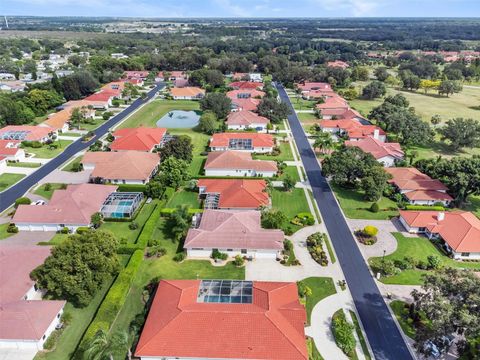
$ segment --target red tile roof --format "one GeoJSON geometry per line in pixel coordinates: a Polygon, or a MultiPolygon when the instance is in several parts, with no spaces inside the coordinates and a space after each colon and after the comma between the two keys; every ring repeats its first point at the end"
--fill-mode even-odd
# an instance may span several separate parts
{"type": "Polygon", "coordinates": [[[404,153],[401,149],[400,143],[385,143],[371,137],[368,137],[358,141],[346,141],[345,144],[347,146],[353,146],[358,147],[364,151],[364,152],[372,154],[377,160],[387,156],[390,156],[397,159],[401,159],[404,157],[404,153]]]}
{"type": "Polygon", "coordinates": [[[173,97],[197,97],[205,94],[205,90],[197,87],[183,87],[179,88],[173,87],[175,88],[170,89],[170,92],[173,97]]]}
{"type": "Polygon", "coordinates": [[[17,154],[17,152],[22,150],[19,148],[20,142],[21,141],[11,140],[1,140],[0,138],[0,155],[3,156],[9,156],[17,154]]]}
{"type": "Polygon", "coordinates": [[[109,195],[117,189],[117,186],[109,185],[87,184],[81,184],[77,185],[70,185],[64,190],[56,190],[47,205],[38,206],[30,205],[19,205],[11,221],[16,224],[58,224],[81,225],[88,226],[91,222],[91,215],[100,210],[102,205],[109,195]]]}
{"type": "Polygon", "coordinates": [[[266,191],[266,182],[262,180],[222,179],[200,179],[198,182],[198,188],[206,188],[206,193],[219,193],[219,201],[218,208],[231,208],[256,209],[262,206],[268,205],[270,200],[268,193],[266,191]]]}
{"type": "Polygon", "coordinates": [[[334,97],[329,97],[322,103],[316,105],[316,108],[321,110],[328,109],[345,109],[345,110],[349,108],[349,106],[346,100],[345,100],[339,96],[332,96],[334,97]]]}
{"type": "Polygon", "coordinates": [[[53,130],[52,128],[46,127],[27,125],[10,125],[0,129],[0,139],[5,132],[19,131],[23,131],[28,132],[24,140],[31,141],[40,141],[51,134],[53,130]]]}
{"type": "Polygon", "coordinates": [[[438,180],[430,178],[428,175],[421,173],[418,169],[414,168],[403,168],[390,168],[385,170],[392,175],[392,179],[388,182],[395,184],[399,189],[404,190],[427,190],[444,191],[448,190],[448,187],[438,180]]]}
{"type": "Polygon", "coordinates": [[[260,104],[261,100],[259,99],[252,98],[240,99],[237,98],[232,100],[232,104],[233,104],[235,108],[245,111],[253,111],[257,110],[259,104],[260,104]]]}
{"type": "Polygon", "coordinates": [[[243,210],[232,211],[230,210],[207,210],[203,212],[201,219],[200,226],[189,230],[185,241],[184,248],[188,249],[195,248],[226,248],[239,249],[262,250],[283,250],[284,233],[280,230],[269,230],[261,228],[261,212],[254,210],[247,211],[243,210]]]}
{"type": "Polygon", "coordinates": [[[349,64],[343,61],[339,60],[335,60],[327,63],[327,67],[338,67],[344,69],[348,68],[349,66],[349,64]]]}
{"type": "Polygon", "coordinates": [[[114,94],[109,91],[103,91],[96,93],[89,96],[84,99],[84,100],[92,102],[97,102],[106,103],[110,100],[114,98],[117,95],[115,94],[114,94]]]}
{"type": "Polygon", "coordinates": [[[148,78],[149,73],[148,71],[125,71],[124,73],[124,77],[128,79],[145,79],[147,76],[148,78]]]}
{"type": "Polygon", "coordinates": [[[454,212],[445,212],[443,221],[438,219],[439,212],[433,211],[400,211],[400,215],[410,227],[425,227],[432,233],[439,234],[444,241],[456,252],[480,252],[480,220],[473,213],[464,211],[454,212]]]}
{"type": "Polygon", "coordinates": [[[269,134],[264,134],[247,132],[243,133],[236,133],[231,132],[227,133],[218,133],[213,135],[210,141],[209,147],[229,147],[229,140],[234,139],[252,139],[252,143],[253,147],[273,147],[275,144],[273,136],[269,134]]]}
{"type": "Polygon", "coordinates": [[[278,170],[277,165],[275,161],[259,160],[253,160],[251,153],[239,151],[230,151],[218,151],[209,153],[204,168],[207,169],[215,169],[248,170],[250,169],[258,171],[270,171],[277,172],[278,170]]]}
{"type": "Polygon", "coordinates": [[[231,88],[239,90],[250,89],[258,89],[263,87],[263,84],[257,82],[245,81],[237,81],[230,83],[228,86],[231,88]]]}
{"type": "Polygon", "coordinates": [[[254,89],[243,89],[239,90],[232,90],[226,93],[227,97],[233,100],[251,98],[261,98],[265,96],[265,92],[254,89]]]}
{"type": "Polygon", "coordinates": [[[0,248],[0,339],[17,340],[40,340],[47,330],[50,325],[66,303],[65,301],[22,300],[28,291],[33,287],[34,283],[30,278],[30,272],[43,263],[50,254],[50,248],[42,246],[23,246],[13,245],[0,248]]]}
{"type": "Polygon", "coordinates": [[[119,152],[86,152],[82,160],[82,164],[96,164],[91,174],[92,177],[97,177],[112,180],[116,179],[121,180],[143,180],[148,181],[150,177],[160,162],[159,154],[155,153],[147,153],[136,151],[127,150],[119,152]]]}
{"type": "Polygon", "coordinates": [[[302,360],[308,359],[304,330],[306,315],[304,307],[298,300],[297,287],[295,283],[264,282],[253,282],[253,303],[247,304],[205,303],[197,302],[200,280],[162,280],[160,282],[136,350],[135,356],[155,357],[207,358],[272,360],[277,359],[302,360]]]}
{"type": "Polygon", "coordinates": [[[333,91],[330,84],[322,82],[303,82],[305,83],[295,85],[299,88],[299,89],[303,91],[322,90],[333,91]]]}
{"type": "Polygon", "coordinates": [[[259,115],[251,111],[242,110],[242,111],[233,112],[228,115],[227,120],[228,125],[246,126],[250,126],[253,124],[262,124],[266,125],[270,122],[267,118],[259,115]]]}
{"type": "Polygon", "coordinates": [[[129,150],[144,151],[148,152],[153,150],[156,145],[160,144],[167,131],[165,128],[149,128],[142,127],[138,128],[127,128],[116,130],[113,134],[115,139],[110,146],[110,149],[114,151],[122,151],[129,150]]]}

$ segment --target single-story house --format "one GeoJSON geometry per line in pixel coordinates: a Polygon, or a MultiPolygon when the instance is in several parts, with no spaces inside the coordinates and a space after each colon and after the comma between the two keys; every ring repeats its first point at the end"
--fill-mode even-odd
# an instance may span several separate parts
{"type": "Polygon", "coordinates": [[[205,90],[197,87],[183,87],[179,88],[175,87],[170,89],[170,93],[174,100],[197,100],[202,99],[205,95],[205,90]]]}
{"type": "Polygon", "coordinates": [[[438,180],[430,178],[429,176],[412,167],[408,168],[396,167],[392,167],[385,170],[392,175],[392,179],[388,180],[390,184],[394,185],[399,192],[404,195],[408,202],[413,205],[433,205],[436,203],[441,203],[446,206],[454,199],[447,193],[448,188],[443,183],[438,180]]]}
{"type": "Polygon", "coordinates": [[[117,95],[108,91],[100,91],[100,92],[93,94],[89,96],[84,99],[86,101],[95,109],[105,110],[112,106],[112,102],[117,96],[117,95]]]}
{"type": "Polygon", "coordinates": [[[480,219],[476,217],[473,213],[464,211],[450,212],[422,211],[400,211],[399,220],[408,232],[425,234],[430,239],[439,239],[443,241],[445,249],[452,254],[454,258],[458,260],[471,259],[476,260],[480,259],[480,219]]]}
{"type": "Polygon", "coordinates": [[[321,120],[318,124],[322,130],[322,131],[331,133],[333,135],[337,138],[340,136],[347,136],[350,141],[358,141],[370,136],[372,136],[382,142],[386,142],[386,133],[380,128],[374,125],[364,125],[359,121],[355,119],[344,119],[340,120],[321,120]]]}
{"type": "Polygon", "coordinates": [[[258,131],[264,131],[267,129],[267,125],[271,122],[267,118],[259,115],[251,111],[244,110],[242,111],[232,112],[228,115],[227,120],[227,128],[230,130],[237,130],[254,129],[258,131]]]}
{"type": "Polygon", "coordinates": [[[308,352],[306,344],[304,327],[307,320],[305,308],[298,299],[298,291],[296,283],[228,280],[161,280],[158,286],[134,355],[142,360],[158,359],[177,359],[181,360],[192,359],[204,360],[221,359],[274,359],[309,360],[308,352]]]}
{"type": "Polygon", "coordinates": [[[0,140],[0,156],[5,157],[7,161],[13,161],[17,162],[25,160],[25,153],[24,149],[20,148],[21,142],[18,140],[0,140]]]}
{"type": "Polygon", "coordinates": [[[123,75],[123,78],[130,80],[131,79],[139,79],[144,80],[148,77],[149,73],[149,71],[125,71],[123,75]]]}
{"type": "Polygon", "coordinates": [[[16,350],[29,349],[34,351],[43,349],[44,344],[60,321],[66,301],[48,300],[42,300],[43,292],[30,277],[31,271],[42,264],[50,254],[50,247],[30,245],[13,245],[4,247],[0,252],[0,348],[5,351],[9,349],[16,350]]]}
{"type": "Polygon", "coordinates": [[[275,161],[257,160],[253,160],[251,153],[246,152],[229,150],[230,151],[217,151],[209,153],[204,168],[206,176],[228,176],[261,177],[274,177],[278,171],[277,165],[275,161]]]}
{"type": "Polygon", "coordinates": [[[17,92],[24,91],[26,87],[26,83],[22,81],[1,81],[0,84],[0,91],[13,92],[17,92]]]}
{"type": "Polygon", "coordinates": [[[404,159],[404,154],[399,143],[389,143],[383,142],[370,136],[358,141],[346,141],[345,144],[347,146],[353,146],[358,147],[364,151],[364,152],[372,154],[377,161],[383,164],[384,167],[389,167],[394,166],[395,162],[399,161],[404,159]]]}
{"type": "Polygon", "coordinates": [[[228,87],[237,90],[246,90],[250,89],[251,90],[260,89],[260,91],[263,87],[262,83],[247,81],[235,81],[228,84],[228,87]]]}
{"type": "Polygon", "coordinates": [[[249,73],[237,72],[236,72],[231,75],[232,80],[237,81],[249,81],[250,77],[249,78],[249,73]]]}
{"type": "Polygon", "coordinates": [[[198,258],[209,258],[213,250],[216,249],[233,257],[239,255],[254,258],[262,258],[275,259],[280,256],[283,247],[283,243],[285,236],[283,231],[274,229],[263,229],[261,226],[261,212],[256,210],[207,210],[200,214],[195,215],[194,227],[189,230],[184,243],[184,247],[189,257],[198,258]]]}
{"type": "Polygon", "coordinates": [[[114,141],[111,143],[110,148],[113,151],[126,151],[130,150],[147,152],[151,152],[160,147],[167,131],[165,128],[152,128],[141,127],[137,128],[127,128],[119,129],[113,132],[114,141]]]}
{"type": "Polygon", "coordinates": [[[232,90],[227,92],[226,95],[229,98],[233,101],[239,99],[258,98],[256,99],[262,98],[265,96],[265,92],[259,90],[253,89],[243,89],[239,90],[232,90]]]}
{"type": "MultiPolygon", "coordinates": [[[[92,118],[92,120],[95,116],[95,102],[90,101],[86,100],[72,100],[65,103],[58,107],[57,108],[58,110],[62,110],[64,109],[70,111],[70,113],[74,111],[72,109],[79,108],[84,118],[92,118]]],[[[101,104],[100,103],[97,105],[101,107],[101,104]]]]}
{"type": "Polygon", "coordinates": [[[189,81],[187,78],[176,78],[173,82],[174,87],[178,88],[182,88],[190,86],[189,81]]]}
{"type": "Polygon", "coordinates": [[[262,206],[270,206],[270,198],[266,190],[267,183],[263,180],[225,179],[200,179],[197,185],[199,189],[199,197],[205,199],[203,208],[210,209],[257,209],[262,206]]]}
{"type": "Polygon", "coordinates": [[[249,81],[254,82],[262,83],[263,81],[262,75],[259,73],[250,73],[248,74],[249,78],[249,81]]]}
{"type": "Polygon", "coordinates": [[[69,185],[65,190],[56,190],[47,205],[19,205],[11,221],[21,230],[26,231],[58,231],[65,227],[74,230],[79,227],[90,226],[91,222],[91,217],[94,213],[99,212],[103,204],[106,200],[118,187],[111,185],[89,184],[78,184],[76,185],[69,185]]]}
{"type": "Polygon", "coordinates": [[[131,184],[147,184],[153,176],[157,173],[160,161],[159,153],[147,153],[138,151],[126,150],[125,151],[97,152],[86,152],[81,162],[85,170],[92,170],[90,177],[90,181],[94,183],[131,184]]]}
{"type": "Polygon", "coordinates": [[[254,98],[235,98],[237,99],[232,99],[231,110],[232,112],[245,111],[256,111],[261,101],[260,99],[254,98]]]}
{"type": "Polygon", "coordinates": [[[11,73],[9,73],[1,72],[0,75],[0,80],[16,80],[15,74],[11,73]]]}
{"type": "Polygon", "coordinates": [[[125,88],[125,81],[121,80],[123,81],[116,81],[108,83],[102,86],[100,92],[107,93],[114,95],[115,100],[116,99],[121,99],[122,97],[122,93],[125,88]]]}
{"type": "Polygon", "coordinates": [[[337,96],[329,83],[319,82],[306,82],[300,83],[295,85],[302,95],[303,98],[308,99],[312,99],[325,98],[335,96],[337,96]]]}
{"type": "Polygon", "coordinates": [[[49,140],[54,135],[56,135],[56,131],[52,128],[48,127],[37,126],[27,125],[10,125],[0,129],[0,140],[7,140],[30,141],[38,141],[43,143],[49,140]]]}
{"type": "Polygon", "coordinates": [[[72,108],[68,108],[52,114],[48,116],[46,120],[39,124],[39,126],[44,127],[51,128],[57,131],[64,132],[69,131],[69,124],[71,113],[72,108]]]}
{"type": "Polygon", "coordinates": [[[218,151],[235,150],[259,153],[271,153],[275,145],[275,141],[273,136],[269,134],[255,133],[247,132],[245,133],[220,133],[214,134],[210,140],[209,146],[211,151],[218,151]]]}
{"type": "Polygon", "coordinates": [[[349,64],[343,61],[340,60],[337,60],[333,61],[327,62],[327,67],[335,67],[339,68],[346,69],[349,67],[349,64]]]}
{"type": "Polygon", "coordinates": [[[334,97],[329,97],[325,99],[323,103],[316,104],[316,108],[320,113],[323,119],[329,119],[336,118],[339,116],[341,116],[350,108],[348,104],[344,99],[339,96],[332,96],[334,97]]]}
{"type": "Polygon", "coordinates": [[[155,80],[156,82],[169,80],[170,81],[174,81],[178,79],[188,79],[188,74],[184,71],[164,71],[160,72],[156,75],[155,80]],[[168,79],[165,78],[165,75],[168,75],[168,79]]]}

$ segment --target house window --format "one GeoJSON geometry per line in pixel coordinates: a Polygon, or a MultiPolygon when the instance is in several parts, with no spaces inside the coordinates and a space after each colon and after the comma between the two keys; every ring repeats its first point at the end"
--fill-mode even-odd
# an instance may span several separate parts
{"type": "Polygon", "coordinates": [[[192,250],[197,251],[205,250],[202,248],[192,248],[192,250]]]}
{"type": "Polygon", "coordinates": [[[470,253],[466,252],[462,252],[461,255],[463,257],[469,257],[470,255],[470,253]]]}
{"type": "Polygon", "coordinates": [[[247,249],[241,249],[241,253],[243,254],[247,254],[247,249]]]}
{"type": "Polygon", "coordinates": [[[227,252],[232,252],[234,250],[232,249],[227,249],[227,252]]]}
{"type": "Polygon", "coordinates": [[[42,338],[44,341],[46,339],[46,335],[44,334],[42,338]]]}
{"type": "Polygon", "coordinates": [[[60,318],[61,314],[59,312],[57,315],[57,318],[60,318]]]}

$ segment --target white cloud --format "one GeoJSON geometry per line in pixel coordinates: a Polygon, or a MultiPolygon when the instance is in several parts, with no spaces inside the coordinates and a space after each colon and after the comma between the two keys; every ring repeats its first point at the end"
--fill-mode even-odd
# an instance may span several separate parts
{"type": "MultiPolygon", "coordinates": [[[[390,1],[384,0],[321,0],[311,0],[316,4],[328,11],[341,10],[348,10],[348,15],[361,16],[368,16],[373,15],[373,13],[378,7],[386,5],[390,1]]],[[[339,16],[341,14],[336,14],[339,16]]]]}

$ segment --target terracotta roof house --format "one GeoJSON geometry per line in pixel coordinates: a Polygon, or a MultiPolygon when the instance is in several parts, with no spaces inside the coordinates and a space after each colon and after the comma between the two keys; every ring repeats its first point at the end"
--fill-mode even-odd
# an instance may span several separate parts
{"type": "Polygon", "coordinates": [[[136,78],[131,78],[133,79],[128,79],[124,81],[127,83],[129,83],[136,86],[143,86],[144,82],[144,80],[139,78],[138,79],[136,78]]]}
{"type": "Polygon", "coordinates": [[[165,81],[167,80],[174,81],[178,79],[188,79],[188,76],[186,72],[182,71],[164,71],[157,73],[155,80],[156,81],[165,81]],[[167,79],[165,79],[165,73],[167,73],[169,74],[169,78],[167,79]]]}
{"type": "Polygon", "coordinates": [[[348,103],[342,98],[338,96],[333,96],[325,98],[324,102],[316,105],[316,109],[320,111],[322,118],[323,119],[344,118],[344,114],[349,108],[348,103]]]}
{"type": "Polygon", "coordinates": [[[110,194],[116,191],[117,186],[110,185],[88,184],[80,184],[76,185],[70,185],[64,190],[56,190],[47,205],[19,205],[11,221],[21,230],[28,231],[58,231],[65,227],[74,230],[81,226],[90,226],[91,222],[91,215],[100,211],[103,204],[110,194]]]}
{"type": "Polygon", "coordinates": [[[43,121],[39,126],[48,127],[54,129],[54,130],[63,132],[68,131],[69,127],[69,123],[72,109],[68,108],[70,109],[65,109],[55,113],[51,114],[47,119],[48,120],[43,121]]]}
{"type": "Polygon", "coordinates": [[[12,245],[3,247],[0,251],[0,348],[8,354],[8,349],[19,349],[42,350],[46,340],[55,329],[60,320],[66,301],[42,300],[43,291],[37,288],[34,281],[30,279],[30,272],[43,263],[50,254],[50,247],[38,246],[33,245],[27,246],[12,245]]]}
{"type": "Polygon", "coordinates": [[[415,168],[392,167],[385,170],[393,176],[389,183],[393,184],[398,191],[403,194],[410,204],[417,205],[433,205],[439,202],[447,206],[453,199],[447,192],[448,188],[443,183],[424,174],[415,168]]]}
{"type": "Polygon", "coordinates": [[[355,119],[342,119],[340,120],[321,120],[318,124],[322,130],[322,131],[331,133],[334,137],[345,136],[351,141],[358,141],[370,136],[375,138],[384,143],[386,139],[386,133],[380,128],[374,125],[366,125],[362,124],[359,120],[355,119]]]}
{"type": "Polygon", "coordinates": [[[86,118],[94,118],[95,114],[95,108],[99,109],[107,107],[104,107],[109,105],[102,101],[94,101],[84,99],[80,100],[72,100],[65,103],[58,108],[65,109],[70,109],[71,112],[75,108],[80,108],[86,118]]]}
{"type": "Polygon", "coordinates": [[[443,241],[445,249],[452,254],[455,259],[472,259],[476,260],[480,259],[480,220],[473,213],[464,211],[450,212],[422,211],[400,211],[399,220],[409,233],[423,233],[430,239],[439,239],[443,241]]]}
{"type": "Polygon", "coordinates": [[[344,69],[347,69],[349,66],[349,64],[343,61],[339,60],[334,60],[336,61],[331,61],[327,63],[327,67],[336,67],[344,69]]]}
{"type": "Polygon", "coordinates": [[[20,147],[21,143],[19,140],[0,140],[0,156],[4,157],[8,161],[13,161],[17,162],[25,160],[25,151],[20,147]]]}
{"type": "Polygon", "coordinates": [[[236,72],[232,75],[232,79],[238,81],[249,81],[246,79],[249,79],[249,73],[236,72]]]}
{"type": "Polygon", "coordinates": [[[239,90],[232,90],[227,92],[226,95],[229,98],[233,101],[239,99],[258,98],[256,99],[262,98],[265,96],[265,92],[259,90],[253,89],[243,89],[239,90]]]}
{"type": "Polygon", "coordinates": [[[227,86],[229,87],[236,90],[242,90],[253,89],[253,90],[257,89],[261,89],[263,88],[263,84],[262,83],[247,81],[234,81],[236,82],[232,82],[227,86]]]}
{"type": "Polygon", "coordinates": [[[277,165],[275,161],[257,160],[253,160],[251,153],[231,150],[233,151],[218,151],[209,153],[204,167],[206,176],[228,176],[261,177],[274,177],[278,171],[277,165]]]}
{"type": "Polygon", "coordinates": [[[92,170],[90,177],[90,181],[95,183],[132,184],[146,184],[156,174],[161,159],[157,153],[148,153],[137,151],[125,150],[127,151],[97,152],[86,152],[82,160],[84,170],[92,170]]]}
{"type": "Polygon", "coordinates": [[[228,115],[227,120],[227,128],[230,130],[236,130],[255,129],[258,131],[264,131],[267,129],[267,125],[271,122],[267,118],[259,115],[251,111],[244,110],[242,111],[232,112],[228,115]]]}
{"type": "Polygon", "coordinates": [[[34,141],[45,142],[51,138],[56,132],[55,130],[49,127],[45,127],[28,125],[10,125],[0,129],[0,140],[7,140],[30,141],[34,141]]]}
{"type": "Polygon", "coordinates": [[[88,102],[92,105],[94,109],[107,109],[112,106],[112,102],[117,96],[117,95],[108,91],[103,91],[96,93],[89,96],[84,99],[84,100],[88,102]]]}
{"type": "Polygon", "coordinates": [[[200,179],[198,182],[199,196],[205,199],[204,208],[209,209],[257,209],[262,206],[270,206],[270,198],[266,190],[266,182],[262,180],[224,179],[200,179]]]}
{"type": "Polygon", "coordinates": [[[332,88],[330,84],[321,82],[303,82],[305,83],[296,84],[297,89],[299,89],[301,93],[303,98],[308,99],[317,99],[322,97],[324,98],[333,96],[337,96],[336,95],[332,88]]]}
{"type": "Polygon", "coordinates": [[[149,71],[125,71],[123,75],[124,78],[127,79],[139,79],[144,80],[148,77],[149,73],[149,71]]]}
{"type": "Polygon", "coordinates": [[[231,110],[232,112],[245,111],[256,111],[261,101],[260,99],[254,98],[235,98],[237,99],[232,99],[231,110]]]}
{"type": "Polygon", "coordinates": [[[188,231],[184,244],[184,249],[186,249],[189,257],[209,258],[214,248],[233,257],[240,255],[253,258],[265,258],[276,259],[280,254],[283,249],[284,234],[282,230],[263,229],[261,226],[261,212],[256,210],[211,210],[207,209],[201,214],[195,215],[194,227],[188,231]]]}
{"type": "Polygon", "coordinates": [[[170,88],[170,93],[174,100],[197,100],[203,98],[205,95],[205,90],[197,87],[185,87],[179,88],[175,87],[171,89],[170,88]]]}
{"type": "Polygon", "coordinates": [[[383,164],[384,167],[390,167],[394,165],[396,161],[403,160],[404,154],[399,143],[386,143],[372,137],[367,137],[363,139],[358,141],[346,141],[345,144],[347,146],[353,146],[358,147],[364,151],[364,152],[372,154],[377,161],[383,164]]]}
{"type": "Polygon", "coordinates": [[[121,80],[123,81],[114,81],[106,84],[101,87],[101,92],[106,92],[114,94],[116,98],[121,98],[122,96],[122,91],[124,90],[125,86],[125,81],[121,80]]]}
{"type": "Polygon", "coordinates": [[[210,140],[209,146],[211,151],[218,151],[235,150],[262,153],[267,153],[272,151],[275,145],[275,141],[273,136],[269,134],[253,133],[249,132],[243,133],[235,133],[220,133],[214,134],[210,140]]]}
{"type": "Polygon", "coordinates": [[[296,283],[226,280],[161,280],[159,284],[134,355],[143,360],[150,359],[239,359],[272,360],[277,359],[300,360],[308,360],[304,328],[306,321],[306,312],[304,307],[299,301],[296,283]]]}
{"type": "Polygon", "coordinates": [[[130,150],[148,152],[152,152],[154,149],[159,148],[167,131],[165,128],[152,128],[141,127],[137,128],[125,128],[117,130],[113,132],[114,140],[109,147],[113,151],[126,151],[130,150]]]}

